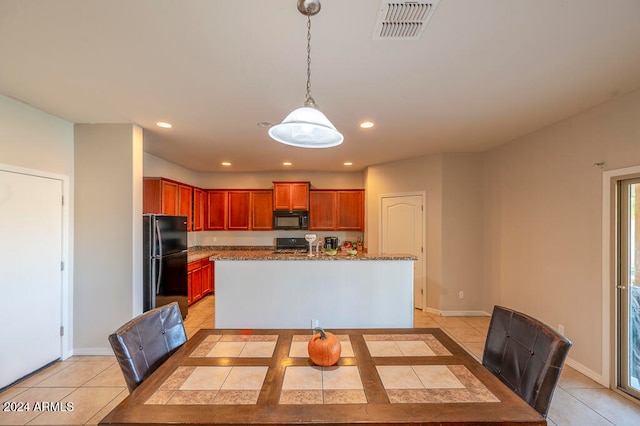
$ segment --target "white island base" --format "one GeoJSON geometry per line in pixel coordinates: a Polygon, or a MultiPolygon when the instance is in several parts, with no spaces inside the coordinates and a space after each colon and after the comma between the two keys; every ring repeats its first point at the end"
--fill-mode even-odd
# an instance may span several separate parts
{"type": "Polygon", "coordinates": [[[310,328],[314,319],[322,328],[413,328],[413,260],[320,261],[282,260],[215,260],[215,328],[310,328]]]}

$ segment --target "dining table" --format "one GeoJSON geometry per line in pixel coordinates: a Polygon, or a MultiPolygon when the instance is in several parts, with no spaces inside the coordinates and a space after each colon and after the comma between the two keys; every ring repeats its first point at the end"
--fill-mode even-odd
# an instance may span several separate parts
{"type": "Polygon", "coordinates": [[[100,421],[100,425],[164,425],[169,424],[214,425],[350,425],[547,425],[545,418],[514,393],[440,328],[377,328],[373,329],[328,329],[340,342],[341,354],[335,365],[318,367],[309,358],[308,343],[314,332],[310,329],[201,329],[100,421]]]}

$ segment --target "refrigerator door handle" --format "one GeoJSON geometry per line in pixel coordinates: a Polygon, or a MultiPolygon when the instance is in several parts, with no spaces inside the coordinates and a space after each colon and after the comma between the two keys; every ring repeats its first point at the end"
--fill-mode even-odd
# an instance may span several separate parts
{"type": "Polygon", "coordinates": [[[163,256],[162,247],[163,247],[162,234],[157,222],[156,223],[156,229],[158,248],[158,254],[157,256],[161,257],[163,256]]]}
{"type": "Polygon", "coordinates": [[[156,295],[160,294],[160,287],[162,275],[162,265],[163,263],[162,258],[156,260],[158,264],[158,271],[156,287],[156,295]]]}
{"type": "Polygon", "coordinates": [[[158,243],[158,255],[156,256],[156,260],[158,263],[158,272],[157,279],[155,287],[156,291],[156,295],[160,293],[160,287],[162,275],[162,268],[163,264],[162,259],[163,254],[162,249],[163,243],[162,238],[162,234],[160,228],[156,221],[156,231],[158,243]]]}

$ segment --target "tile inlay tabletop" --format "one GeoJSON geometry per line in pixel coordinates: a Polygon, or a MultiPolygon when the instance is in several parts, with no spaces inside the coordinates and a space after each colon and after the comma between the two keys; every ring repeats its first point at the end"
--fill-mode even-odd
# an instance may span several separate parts
{"type": "Polygon", "coordinates": [[[341,357],[334,367],[318,367],[309,360],[306,347],[311,334],[311,330],[266,330],[202,329],[99,423],[104,424],[365,424],[467,424],[546,425],[545,420],[439,329],[351,329],[331,330],[342,343],[341,357]]]}

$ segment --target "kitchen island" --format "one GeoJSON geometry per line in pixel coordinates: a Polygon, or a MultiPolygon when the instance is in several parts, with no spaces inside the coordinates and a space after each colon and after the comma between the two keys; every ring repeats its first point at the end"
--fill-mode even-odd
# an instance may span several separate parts
{"type": "Polygon", "coordinates": [[[306,254],[278,254],[270,250],[221,250],[212,254],[210,259],[215,262],[216,303],[215,322],[217,328],[310,328],[315,320],[323,328],[405,328],[413,326],[413,264],[416,257],[409,255],[363,254],[352,256],[340,252],[334,256],[322,254],[311,257],[306,254]]]}

